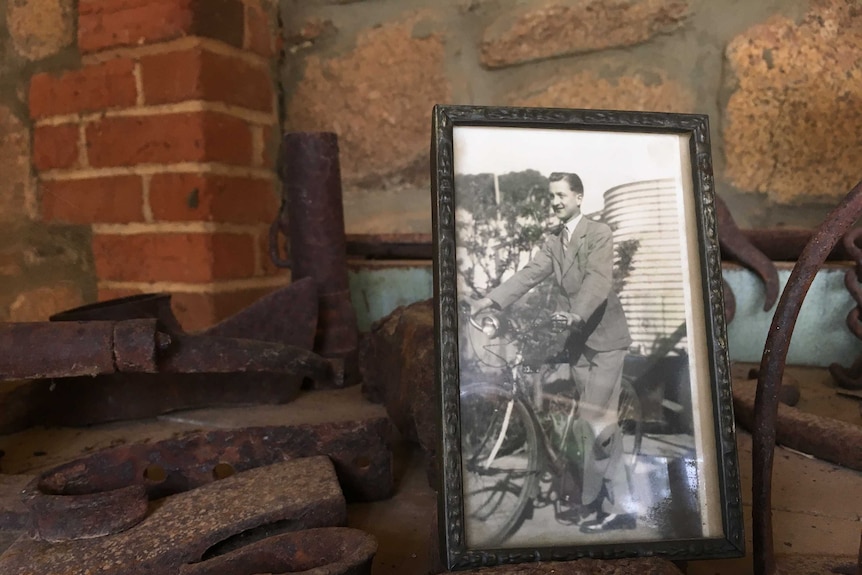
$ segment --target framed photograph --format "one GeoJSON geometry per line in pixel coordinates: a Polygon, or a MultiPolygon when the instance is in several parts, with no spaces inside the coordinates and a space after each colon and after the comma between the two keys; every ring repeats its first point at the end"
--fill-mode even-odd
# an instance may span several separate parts
{"type": "Polygon", "coordinates": [[[659,555],[678,560],[743,556],[744,538],[727,350],[708,123],[705,115],[588,110],[439,106],[433,112],[432,169],[437,359],[441,420],[439,514],[441,549],[448,569],[542,560],[659,555]]]}

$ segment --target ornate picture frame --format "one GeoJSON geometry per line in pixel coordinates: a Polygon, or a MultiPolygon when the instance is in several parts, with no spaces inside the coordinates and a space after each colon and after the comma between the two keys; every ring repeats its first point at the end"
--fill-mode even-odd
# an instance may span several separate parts
{"type": "Polygon", "coordinates": [[[706,115],[619,111],[451,106],[436,106],[433,112],[431,168],[433,204],[435,324],[440,421],[438,515],[442,559],[449,570],[516,562],[658,555],[677,560],[743,556],[744,537],[723,302],[708,121],[706,115]]]}

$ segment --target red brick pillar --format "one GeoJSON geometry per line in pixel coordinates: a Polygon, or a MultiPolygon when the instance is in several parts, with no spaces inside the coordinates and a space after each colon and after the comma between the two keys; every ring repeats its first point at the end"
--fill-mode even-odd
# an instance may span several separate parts
{"type": "Polygon", "coordinates": [[[33,158],[40,184],[41,214],[46,221],[91,225],[93,255],[100,299],[151,291],[173,292],[174,309],[186,329],[197,329],[218,320],[287,281],[268,264],[266,233],[278,210],[275,158],[279,132],[274,83],[274,7],[262,0],[79,0],[78,47],[82,55],[81,67],[58,74],[37,74],[30,83],[29,106],[34,123],[33,158]]]}

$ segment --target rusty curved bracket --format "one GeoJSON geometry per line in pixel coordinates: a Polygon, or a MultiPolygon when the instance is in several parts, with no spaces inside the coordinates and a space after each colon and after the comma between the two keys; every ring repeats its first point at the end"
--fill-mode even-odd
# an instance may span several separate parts
{"type": "Polygon", "coordinates": [[[771,486],[779,400],[779,392],[791,338],[802,303],[817,272],[840,239],[862,214],[862,182],[859,182],[829,214],[812,236],[796,263],[779,302],[768,333],[760,366],[760,373],[755,400],[753,448],[753,539],[754,571],[756,575],[774,575],[776,571],[772,525],[771,486]]]}
{"type": "Polygon", "coordinates": [[[718,221],[718,239],[722,251],[730,255],[740,263],[755,272],[763,281],[765,288],[764,312],[773,307],[778,297],[779,285],[777,270],[774,264],[765,254],[752,244],[739,228],[735,222],[730,211],[722,199],[716,195],[716,209],[718,221]]]}

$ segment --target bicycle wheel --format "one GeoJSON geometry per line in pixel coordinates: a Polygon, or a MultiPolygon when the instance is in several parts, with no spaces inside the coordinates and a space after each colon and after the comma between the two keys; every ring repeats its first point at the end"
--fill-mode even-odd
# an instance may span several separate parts
{"type": "Polygon", "coordinates": [[[465,521],[467,539],[470,547],[500,547],[520,526],[524,518],[526,508],[538,483],[538,458],[537,433],[528,408],[524,403],[502,388],[489,384],[479,384],[466,387],[461,391],[460,400],[465,521]]]}
{"type": "Polygon", "coordinates": [[[623,379],[618,408],[618,422],[623,435],[625,451],[630,453],[630,458],[626,462],[629,466],[633,467],[640,452],[643,437],[642,422],[642,412],[640,400],[630,381],[623,379]]]}

